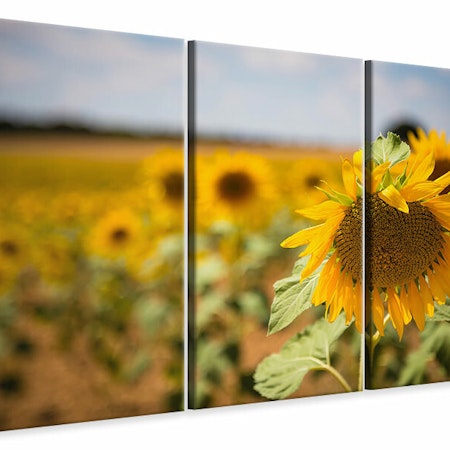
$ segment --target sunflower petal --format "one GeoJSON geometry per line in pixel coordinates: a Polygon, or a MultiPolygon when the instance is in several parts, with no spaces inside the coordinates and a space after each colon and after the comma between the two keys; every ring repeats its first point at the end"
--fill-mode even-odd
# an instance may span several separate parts
{"type": "Polygon", "coordinates": [[[347,207],[340,204],[331,200],[327,200],[319,204],[304,209],[296,210],[296,212],[305,217],[310,219],[317,220],[323,220],[335,215],[340,211],[347,209],[347,207]]]}
{"type": "Polygon", "coordinates": [[[355,175],[356,175],[361,182],[363,181],[362,171],[363,163],[363,153],[362,149],[361,149],[353,153],[353,167],[355,175]]]}
{"type": "Polygon", "coordinates": [[[420,331],[424,330],[425,322],[425,314],[424,305],[422,300],[418,289],[416,284],[413,279],[408,285],[408,297],[410,301],[410,306],[412,315],[417,326],[420,331]]]}
{"type": "Polygon", "coordinates": [[[450,195],[446,194],[428,200],[423,203],[432,213],[443,227],[450,230],[450,195]]]}
{"type": "Polygon", "coordinates": [[[388,288],[388,311],[391,318],[392,323],[398,334],[400,341],[402,338],[404,329],[404,325],[403,318],[399,302],[399,299],[397,294],[393,288],[388,288]]]}
{"type": "Polygon", "coordinates": [[[353,295],[355,323],[356,328],[359,333],[362,333],[363,322],[362,318],[363,314],[363,307],[362,302],[363,300],[362,295],[361,282],[357,282],[353,290],[353,295]]]}
{"type": "Polygon", "coordinates": [[[371,184],[371,193],[375,193],[378,189],[385,174],[388,169],[389,169],[390,163],[389,161],[379,165],[372,169],[370,176],[371,184]]]}
{"type": "MultiPolygon", "coordinates": [[[[418,201],[423,200],[429,199],[439,194],[446,186],[435,181],[424,181],[413,184],[414,185],[408,184],[400,191],[403,198],[408,202],[418,201]]],[[[450,177],[449,180],[450,183],[450,177]]]]}
{"type": "Polygon", "coordinates": [[[374,288],[372,296],[372,306],[371,311],[372,315],[372,319],[375,326],[380,335],[383,336],[384,334],[384,307],[379,293],[378,288],[374,288]]]}
{"type": "Polygon", "coordinates": [[[430,151],[424,152],[423,156],[418,156],[414,159],[412,164],[408,171],[408,183],[414,184],[418,182],[427,180],[432,173],[434,169],[435,165],[434,152],[429,150],[430,151]]]}
{"type": "Polygon", "coordinates": [[[389,205],[395,208],[404,213],[409,213],[409,208],[405,200],[401,194],[393,185],[390,185],[378,193],[378,196],[389,205]]]}
{"type": "Polygon", "coordinates": [[[424,303],[425,309],[426,314],[431,318],[434,314],[434,304],[433,297],[427,282],[423,276],[424,275],[422,275],[419,280],[421,297],[424,303]]]}
{"type": "Polygon", "coordinates": [[[304,229],[297,232],[284,240],[280,245],[285,248],[295,248],[303,245],[311,241],[318,233],[320,236],[324,223],[316,226],[304,229]]]}
{"type": "Polygon", "coordinates": [[[356,202],[356,189],[357,189],[355,173],[352,165],[348,159],[345,159],[342,164],[342,176],[345,189],[348,195],[356,202]]]}

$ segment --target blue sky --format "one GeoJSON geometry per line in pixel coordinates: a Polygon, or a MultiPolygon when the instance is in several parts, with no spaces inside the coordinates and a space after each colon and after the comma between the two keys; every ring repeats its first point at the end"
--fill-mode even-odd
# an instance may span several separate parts
{"type": "Polygon", "coordinates": [[[405,121],[410,121],[419,125],[427,131],[434,127],[438,132],[445,131],[450,137],[450,70],[432,67],[386,62],[373,61],[373,108],[372,112],[373,118],[373,124],[372,133],[374,138],[381,133],[384,135],[398,123],[405,121]]]}
{"type": "Polygon", "coordinates": [[[12,117],[36,122],[57,121],[75,121],[83,124],[109,128],[117,126],[135,131],[161,130],[182,132],[183,126],[183,91],[184,45],[183,40],[79,28],[38,24],[16,21],[0,20],[0,115],[4,118],[12,117]]]}
{"type": "Polygon", "coordinates": [[[363,61],[357,59],[230,45],[196,42],[196,119],[198,133],[217,133],[248,137],[255,136],[288,142],[361,146],[363,131],[363,61]]]}

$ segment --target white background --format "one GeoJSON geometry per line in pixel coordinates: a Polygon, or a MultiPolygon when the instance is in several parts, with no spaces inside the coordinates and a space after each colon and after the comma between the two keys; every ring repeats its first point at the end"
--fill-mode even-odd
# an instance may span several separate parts
{"type": "MultiPolygon", "coordinates": [[[[448,17],[443,1],[431,0],[425,2],[384,0],[373,2],[341,0],[277,1],[214,0],[108,1],[92,0],[88,1],[0,0],[0,18],[14,19],[218,42],[408,63],[450,68],[448,17]]],[[[445,448],[448,444],[448,406],[450,402],[450,382],[433,385],[275,402],[263,404],[195,411],[14,431],[0,432],[0,448],[5,449],[160,449],[173,449],[185,446],[190,449],[312,449],[341,448],[345,449],[400,448],[445,448]]]]}

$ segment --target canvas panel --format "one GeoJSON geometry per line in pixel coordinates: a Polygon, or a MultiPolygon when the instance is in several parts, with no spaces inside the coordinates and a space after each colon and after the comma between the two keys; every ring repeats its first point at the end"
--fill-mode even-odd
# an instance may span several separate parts
{"type": "Polygon", "coordinates": [[[184,164],[183,157],[183,79],[184,44],[183,40],[4,20],[0,21],[0,170],[0,405],[0,428],[4,430],[183,410],[183,243],[184,164]]]}
{"type": "Polygon", "coordinates": [[[362,389],[361,345],[362,319],[362,185],[363,65],[361,60],[195,41],[189,43],[189,119],[189,308],[190,312],[189,359],[189,407],[200,408],[260,402],[270,400],[354,391],[362,389]]]}
{"type": "Polygon", "coordinates": [[[369,81],[370,118],[367,123],[369,133],[367,157],[368,172],[366,233],[367,247],[367,295],[371,317],[367,324],[368,341],[367,352],[367,387],[372,389],[428,383],[449,380],[450,361],[448,347],[450,334],[449,315],[449,221],[448,185],[450,145],[447,135],[450,128],[449,116],[450,71],[443,69],[405,64],[372,61],[367,63],[367,77],[369,81]]]}

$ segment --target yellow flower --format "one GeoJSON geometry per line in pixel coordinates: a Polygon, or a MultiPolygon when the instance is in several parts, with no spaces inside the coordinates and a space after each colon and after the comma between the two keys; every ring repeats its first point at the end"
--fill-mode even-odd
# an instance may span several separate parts
{"type": "Polygon", "coordinates": [[[8,287],[10,287],[15,280],[17,276],[28,264],[29,246],[25,231],[18,226],[13,227],[10,225],[4,225],[0,227],[0,284],[2,292],[8,287]]]}
{"type": "Polygon", "coordinates": [[[434,314],[434,302],[445,303],[447,294],[450,294],[450,280],[448,276],[450,256],[450,194],[441,195],[442,191],[450,184],[450,171],[433,180],[428,180],[435,168],[434,146],[423,146],[417,149],[415,154],[398,163],[374,164],[372,168],[372,186],[367,198],[366,242],[367,246],[367,281],[369,290],[372,296],[372,319],[379,333],[383,336],[385,319],[389,317],[401,340],[405,326],[413,319],[420,331],[424,329],[426,314],[431,318],[434,314]]]}
{"type": "Polygon", "coordinates": [[[87,239],[87,251],[105,258],[114,259],[125,257],[130,254],[136,246],[142,245],[143,228],[139,217],[127,209],[120,209],[111,211],[99,219],[90,232],[87,239]]]}
{"type": "Polygon", "coordinates": [[[153,220],[157,220],[160,226],[170,231],[182,229],[183,225],[184,201],[184,158],[182,149],[163,148],[157,151],[151,156],[145,159],[143,162],[142,174],[144,179],[143,183],[147,189],[148,195],[149,207],[153,220]]]}
{"type": "Polygon", "coordinates": [[[265,222],[269,217],[275,206],[276,190],[272,172],[267,160],[261,156],[242,151],[232,153],[222,150],[215,153],[212,157],[197,158],[196,165],[196,177],[197,215],[199,223],[209,224],[216,220],[225,220],[249,226],[257,226],[265,222]]]}
{"type": "Polygon", "coordinates": [[[325,303],[327,319],[332,323],[344,309],[347,324],[355,317],[355,324],[359,332],[362,330],[362,180],[362,150],[353,154],[353,164],[346,158],[342,163],[342,176],[345,193],[341,193],[328,187],[325,192],[329,198],[319,204],[296,211],[305,218],[324,222],[318,225],[301,230],[283,241],[281,245],[287,248],[294,248],[309,244],[298,256],[303,257],[309,256],[308,262],[301,273],[301,281],[309,276],[323,264],[317,284],[312,297],[312,302],[315,306],[325,303]]]}
{"type": "Polygon", "coordinates": [[[61,235],[54,233],[39,239],[39,242],[33,248],[33,261],[36,266],[36,268],[44,279],[51,282],[64,283],[73,281],[76,270],[76,256],[73,247],[68,239],[61,235]]]}
{"type": "Polygon", "coordinates": [[[294,161],[288,161],[281,171],[281,183],[284,198],[290,198],[297,208],[310,206],[326,199],[325,194],[316,188],[322,185],[323,180],[333,184],[340,183],[340,166],[339,161],[335,162],[330,160],[325,163],[323,159],[318,158],[312,157],[300,157],[294,161]]]}
{"type": "MultiPolygon", "coordinates": [[[[450,279],[448,275],[450,268],[450,194],[441,195],[442,191],[450,185],[450,171],[433,180],[428,180],[435,167],[433,147],[426,146],[419,149],[411,157],[409,148],[404,142],[402,148],[383,160],[370,160],[368,191],[365,197],[365,231],[366,283],[371,301],[371,318],[379,334],[383,335],[386,322],[390,319],[401,340],[406,325],[414,320],[419,330],[424,330],[426,314],[431,318],[434,313],[434,302],[445,303],[450,290],[450,279]]],[[[363,202],[361,196],[361,152],[356,152],[352,166],[348,160],[343,160],[342,171],[346,194],[328,192],[329,199],[318,205],[298,211],[306,218],[326,221],[319,225],[298,232],[281,243],[285,247],[295,247],[308,244],[300,257],[311,256],[302,274],[302,278],[308,277],[328,258],[322,269],[312,300],[313,304],[325,303],[329,321],[334,320],[343,308],[348,322],[354,313],[357,328],[361,331],[361,289],[362,257],[361,236],[363,202]]]]}

